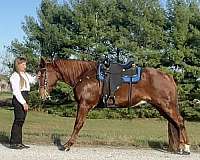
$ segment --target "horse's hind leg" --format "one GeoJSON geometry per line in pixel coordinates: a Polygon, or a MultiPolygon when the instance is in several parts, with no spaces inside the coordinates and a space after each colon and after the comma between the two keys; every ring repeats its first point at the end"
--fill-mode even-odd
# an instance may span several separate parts
{"type": "Polygon", "coordinates": [[[176,105],[175,107],[171,108],[170,109],[165,107],[164,112],[165,112],[165,116],[168,120],[169,122],[168,126],[169,144],[169,148],[171,151],[173,150],[177,152],[181,151],[179,152],[182,154],[188,154],[190,153],[189,146],[189,141],[187,135],[185,126],[184,121],[182,117],[177,109],[176,105]]]}
{"type": "Polygon", "coordinates": [[[177,115],[178,113],[177,117],[178,115],[178,123],[179,121],[178,125],[180,140],[180,145],[179,147],[180,151],[179,149],[180,154],[190,154],[190,148],[189,141],[186,130],[183,118],[179,113],[178,111],[177,115]]]}
{"type": "Polygon", "coordinates": [[[175,151],[180,153],[181,154],[188,154],[190,153],[189,144],[189,143],[185,127],[183,120],[181,120],[181,121],[177,123],[172,121],[173,120],[169,120],[168,125],[168,129],[169,145],[169,151],[175,151]],[[178,149],[180,150],[177,150],[178,149]]]}
{"type": "Polygon", "coordinates": [[[77,114],[75,123],[73,131],[71,137],[65,145],[64,143],[64,147],[66,151],[69,151],[71,146],[75,143],[75,141],[77,138],[78,134],[84,123],[86,118],[86,116],[90,109],[90,107],[83,103],[81,103],[80,105],[79,103],[77,114]]]}

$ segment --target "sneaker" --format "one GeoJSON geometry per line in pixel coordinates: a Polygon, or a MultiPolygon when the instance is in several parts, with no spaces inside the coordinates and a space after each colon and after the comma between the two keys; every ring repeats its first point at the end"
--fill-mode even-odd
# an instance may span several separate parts
{"type": "Polygon", "coordinates": [[[10,148],[13,149],[26,149],[30,148],[30,147],[23,144],[10,144],[10,148]]]}
{"type": "Polygon", "coordinates": [[[23,149],[22,145],[20,144],[10,144],[10,148],[13,149],[23,149]]]}
{"type": "Polygon", "coordinates": [[[31,147],[23,144],[20,144],[22,147],[23,148],[27,149],[31,147]]]}

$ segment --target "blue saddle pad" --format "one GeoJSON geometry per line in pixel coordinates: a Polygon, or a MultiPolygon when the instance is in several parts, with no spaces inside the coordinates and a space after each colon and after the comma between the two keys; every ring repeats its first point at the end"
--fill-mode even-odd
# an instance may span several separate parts
{"type": "MultiPolygon", "coordinates": [[[[121,75],[121,81],[124,83],[136,83],[141,80],[141,77],[142,69],[143,68],[139,67],[134,68],[136,69],[136,74],[132,75],[125,75],[127,74],[121,75]]],[[[106,75],[105,71],[106,72],[103,64],[99,64],[97,72],[97,79],[102,81],[105,80],[106,76],[106,75]]]]}
{"type": "Polygon", "coordinates": [[[140,67],[136,67],[136,74],[131,76],[129,75],[124,75],[121,77],[123,82],[128,83],[136,83],[141,80],[141,76],[142,68],[140,67]]]}

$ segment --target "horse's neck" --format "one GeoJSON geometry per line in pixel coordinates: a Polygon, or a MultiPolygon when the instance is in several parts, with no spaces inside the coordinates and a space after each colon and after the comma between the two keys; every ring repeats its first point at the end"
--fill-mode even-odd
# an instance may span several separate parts
{"type": "Polygon", "coordinates": [[[57,63],[57,65],[59,69],[61,75],[61,79],[71,86],[75,86],[76,84],[85,73],[96,68],[96,63],[94,62],[81,61],[75,60],[59,60],[57,63]]]}

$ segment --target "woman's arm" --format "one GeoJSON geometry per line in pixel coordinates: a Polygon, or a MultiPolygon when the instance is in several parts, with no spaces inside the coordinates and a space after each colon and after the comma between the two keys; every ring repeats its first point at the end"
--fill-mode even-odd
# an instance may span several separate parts
{"type": "Polygon", "coordinates": [[[29,83],[34,84],[36,83],[38,79],[37,80],[37,76],[33,76],[28,73],[26,73],[27,77],[28,77],[29,83]]]}

